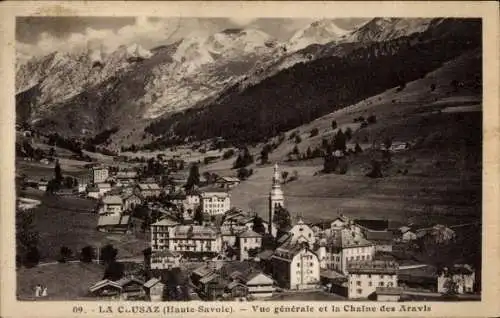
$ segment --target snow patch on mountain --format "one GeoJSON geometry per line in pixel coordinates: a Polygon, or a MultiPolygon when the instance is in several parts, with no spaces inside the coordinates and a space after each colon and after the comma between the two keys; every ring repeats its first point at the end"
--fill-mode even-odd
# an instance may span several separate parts
{"type": "Polygon", "coordinates": [[[288,52],[294,52],[313,44],[325,44],[329,42],[342,40],[344,38],[349,34],[349,30],[342,29],[335,24],[333,20],[323,19],[324,20],[315,21],[304,28],[297,31],[290,39],[287,48],[288,52]]]}

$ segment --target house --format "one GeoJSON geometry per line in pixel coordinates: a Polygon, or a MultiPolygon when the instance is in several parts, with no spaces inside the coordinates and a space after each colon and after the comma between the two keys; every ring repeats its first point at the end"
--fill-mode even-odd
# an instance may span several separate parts
{"type": "Polygon", "coordinates": [[[368,299],[369,297],[373,297],[377,287],[398,287],[398,263],[390,261],[366,260],[364,261],[359,261],[351,262],[347,265],[348,289],[348,299],[368,299]]]}
{"type": "Polygon", "coordinates": [[[146,282],[145,282],[143,286],[146,297],[151,301],[155,302],[162,301],[163,299],[163,293],[165,285],[165,284],[162,283],[160,279],[156,278],[151,278],[151,279],[146,282]]]}
{"type": "Polygon", "coordinates": [[[230,209],[230,194],[226,192],[220,191],[216,191],[212,190],[208,191],[202,192],[200,200],[203,213],[207,214],[212,216],[215,215],[223,214],[230,209]]]}
{"type": "Polygon", "coordinates": [[[121,287],[121,295],[123,300],[143,299],[145,296],[145,291],[143,287],[144,283],[143,281],[133,276],[129,277],[123,277],[115,283],[121,287]]]}
{"type": "Polygon", "coordinates": [[[260,251],[262,244],[262,236],[252,230],[248,230],[243,232],[238,235],[239,245],[239,257],[240,261],[242,261],[256,256],[260,251]]]}
{"type": "Polygon", "coordinates": [[[149,183],[141,183],[137,184],[135,190],[135,194],[143,198],[157,197],[161,195],[162,190],[158,184],[153,182],[149,183]]]}
{"type": "MultiPolygon", "coordinates": [[[[436,224],[430,228],[426,228],[419,230],[421,234],[420,238],[422,238],[430,244],[442,244],[447,243],[455,239],[456,235],[454,230],[444,225],[436,224]]],[[[416,237],[419,238],[418,232],[416,237]]]]}
{"type": "Polygon", "coordinates": [[[47,190],[48,182],[43,180],[39,181],[37,186],[38,190],[46,192],[47,190]]]}
{"type": "Polygon", "coordinates": [[[106,279],[97,282],[89,288],[89,291],[91,295],[99,297],[102,297],[114,299],[118,299],[121,295],[122,290],[122,286],[116,282],[106,279]]]}
{"type": "Polygon", "coordinates": [[[125,233],[129,230],[130,224],[130,216],[128,215],[117,214],[112,215],[108,215],[102,214],[104,215],[100,215],[98,219],[97,230],[102,232],[106,232],[125,233]]]}
{"type": "Polygon", "coordinates": [[[309,248],[307,243],[292,245],[285,243],[285,244],[277,248],[271,259],[273,266],[273,274],[272,275],[280,287],[291,289],[307,289],[316,288],[320,281],[320,266],[318,256],[309,248]]]}
{"type": "Polygon", "coordinates": [[[168,250],[163,250],[159,251],[152,252],[151,258],[150,269],[171,269],[177,267],[179,267],[181,262],[182,256],[180,253],[176,253],[168,250]]]}
{"type": "Polygon", "coordinates": [[[171,232],[171,229],[180,224],[178,222],[173,220],[169,218],[163,218],[154,223],[150,226],[151,238],[151,246],[153,251],[165,250],[169,248],[169,236],[171,232]]]}
{"type": "Polygon", "coordinates": [[[87,197],[91,198],[98,199],[101,197],[101,194],[99,190],[96,186],[90,186],[92,187],[87,187],[87,197]]]}
{"type": "Polygon", "coordinates": [[[127,193],[122,195],[123,201],[123,206],[124,210],[132,210],[136,207],[142,204],[142,200],[138,195],[131,193],[129,194],[127,193]]]}
{"type": "Polygon", "coordinates": [[[100,166],[91,168],[91,182],[95,184],[102,183],[106,182],[109,176],[109,169],[106,167],[101,166],[99,167],[100,166]]]}
{"type": "Polygon", "coordinates": [[[413,241],[417,239],[417,235],[415,230],[407,226],[403,226],[399,228],[401,235],[401,240],[404,242],[409,242],[413,241]]]}
{"type": "Polygon", "coordinates": [[[289,236],[290,244],[294,245],[306,242],[310,248],[312,248],[316,240],[315,234],[311,228],[300,219],[288,232],[289,236]]]}
{"type": "Polygon", "coordinates": [[[228,190],[233,188],[240,184],[240,179],[236,177],[219,177],[216,182],[216,186],[219,188],[222,188],[228,190]]]}
{"type": "Polygon", "coordinates": [[[403,292],[403,288],[399,287],[376,287],[375,293],[376,295],[376,300],[378,301],[391,302],[398,302],[401,298],[401,296],[403,292]]]}
{"type": "Polygon", "coordinates": [[[100,195],[101,197],[107,193],[112,190],[111,184],[107,183],[97,183],[96,185],[98,189],[99,193],[99,197],[100,195]]]}
{"type": "Polygon", "coordinates": [[[319,248],[317,253],[325,267],[323,268],[337,271],[344,274],[347,273],[346,268],[349,262],[355,261],[372,260],[375,254],[375,244],[365,239],[362,234],[355,230],[348,228],[344,228],[345,229],[331,231],[319,248]]]}
{"type": "Polygon", "coordinates": [[[102,198],[101,203],[99,209],[99,214],[112,215],[121,215],[123,211],[123,199],[118,195],[107,195],[102,198]]]}
{"type": "Polygon", "coordinates": [[[119,184],[123,185],[132,184],[137,179],[138,175],[139,174],[135,171],[131,170],[125,170],[123,171],[118,171],[115,176],[115,179],[118,185],[119,184]]]}
{"type": "Polygon", "coordinates": [[[177,225],[177,226],[169,228],[169,235],[168,240],[169,246],[169,250],[183,253],[188,252],[201,253],[205,252],[214,253],[220,253],[222,249],[222,239],[220,234],[216,229],[209,226],[201,225],[177,225]]]}
{"type": "Polygon", "coordinates": [[[461,294],[474,292],[475,276],[475,272],[471,266],[466,264],[456,264],[449,268],[445,267],[439,274],[437,278],[437,291],[440,293],[461,294]]]}
{"type": "Polygon", "coordinates": [[[275,289],[274,284],[274,280],[269,276],[261,272],[255,272],[246,276],[246,286],[248,290],[248,294],[254,298],[258,298],[271,297],[275,289]]]}

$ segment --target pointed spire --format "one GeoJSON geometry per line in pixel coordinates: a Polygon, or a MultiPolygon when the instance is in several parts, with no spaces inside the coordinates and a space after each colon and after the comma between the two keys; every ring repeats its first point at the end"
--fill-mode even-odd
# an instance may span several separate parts
{"type": "Polygon", "coordinates": [[[278,164],[276,162],[274,166],[273,182],[273,186],[279,186],[280,182],[280,177],[278,164]]]}

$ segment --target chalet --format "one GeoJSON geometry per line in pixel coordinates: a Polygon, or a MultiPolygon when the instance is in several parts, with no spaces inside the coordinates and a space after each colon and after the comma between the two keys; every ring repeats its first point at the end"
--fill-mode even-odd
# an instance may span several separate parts
{"type": "Polygon", "coordinates": [[[133,183],[137,179],[138,175],[136,171],[130,170],[127,170],[123,171],[118,171],[115,176],[115,181],[116,179],[117,184],[125,185],[133,183]]]}
{"type": "Polygon", "coordinates": [[[145,291],[143,287],[144,283],[143,281],[133,276],[129,277],[123,277],[115,283],[121,287],[121,295],[123,300],[143,299],[145,296],[145,291]]]}
{"type": "Polygon", "coordinates": [[[145,294],[146,298],[150,301],[156,302],[164,300],[163,299],[163,293],[165,285],[160,279],[156,278],[151,278],[151,279],[144,283],[143,287],[145,294]]]}
{"type": "Polygon", "coordinates": [[[112,215],[121,215],[123,211],[123,200],[120,196],[116,195],[107,195],[102,198],[101,203],[99,209],[99,214],[112,215]]]}
{"type": "Polygon", "coordinates": [[[124,210],[132,210],[136,207],[142,204],[142,199],[137,195],[132,193],[130,194],[124,194],[122,195],[124,207],[124,210]]]}
{"type": "Polygon", "coordinates": [[[349,225],[349,219],[343,215],[341,215],[335,219],[330,223],[330,227],[333,229],[341,229],[349,225]]]}
{"type": "Polygon", "coordinates": [[[228,190],[233,188],[240,184],[240,179],[236,177],[219,177],[216,181],[216,186],[219,188],[227,189],[228,190]]]}
{"type": "Polygon", "coordinates": [[[112,190],[111,184],[107,183],[97,183],[96,185],[98,189],[100,197],[112,190]]]}
{"type": "Polygon", "coordinates": [[[89,288],[89,291],[91,295],[99,297],[103,297],[113,299],[117,299],[121,296],[122,290],[122,286],[116,282],[106,279],[98,282],[93,285],[89,288]]]}
{"type": "Polygon", "coordinates": [[[38,190],[46,192],[47,190],[48,182],[43,180],[39,181],[37,186],[38,190]]]}
{"type": "Polygon", "coordinates": [[[416,230],[410,227],[406,226],[403,226],[399,228],[399,229],[401,236],[401,240],[404,242],[408,242],[416,240],[417,238],[416,230]]]}
{"type": "Polygon", "coordinates": [[[117,215],[100,215],[98,220],[97,229],[99,231],[104,232],[125,233],[129,230],[130,226],[130,215],[125,215],[119,214],[117,215]]]}
{"type": "Polygon", "coordinates": [[[139,183],[138,185],[137,183],[135,190],[135,194],[143,198],[157,197],[161,195],[162,190],[158,184],[156,183],[139,183]]]}
{"type": "Polygon", "coordinates": [[[87,187],[87,197],[91,198],[98,199],[101,197],[101,194],[99,190],[96,186],[90,186],[92,187],[87,187]]]}

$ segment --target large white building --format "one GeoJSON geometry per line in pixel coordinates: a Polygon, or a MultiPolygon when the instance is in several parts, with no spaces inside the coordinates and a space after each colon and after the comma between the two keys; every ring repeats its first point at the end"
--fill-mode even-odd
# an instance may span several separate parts
{"type": "Polygon", "coordinates": [[[398,263],[391,261],[370,261],[360,261],[350,262],[347,267],[348,287],[348,299],[365,299],[371,296],[375,293],[377,287],[397,287],[398,279],[398,263]]]}
{"type": "Polygon", "coordinates": [[[179,223],[175,221],[168,218],[164,218],[152,224],[150,228],[151,230],[151,245],[152,251],[159,251],[169,249],[169,242],[170,234],[172,231],[171,229],[176,227],[179,223]]]}
{"type": "Polygon", "coordinates": [[[208,192],[203,192],[200,197],[200,203],[202,208],[202,212],[212,216],[217,215],[223,214],[230,209],[230,194],[226,192],[220,191],[219,192],[215,191],[208,192]]]}
{"type": "Polygon", "coordinates": [[[317,253],[321,263],[321,267],[330,270],[334,270],[343,274],[347,274],[347,266],[350,262],[359,261],[372,260],[375,254],[375,245],[371,242],[365,239],[362,234],[354,229],[344,228],[345,229],[331,231],[328,237],[322,239],[317,250],[317,253]]]}
{"type": "Polygon", "coordinates": [[[92,182],[95,184],[106,182],[109,176],[109,169],[105,167],[93,167],[91,173],[92,182]]]}
{"type": "Polygon", "coordinates": [[[169,248],[171,251],[182,252],[205,252],[220,253],[222,249],[222,239],[220,233],[217,233],[216,229],[208,226],[196,225],[179,225],[174,227],[170,228],[169,239],[169,248]]]}
{"type": "Polygon", "coordinates": [[[318,256],[309,248],[307,243],[292,245],[286,243],[276,249],[275,253],[272,255],[271,260],[273,271],[273,277],[281,287],[292,289],[309,289],[316,288],[320,282],[320,266],[318,256]]]}

